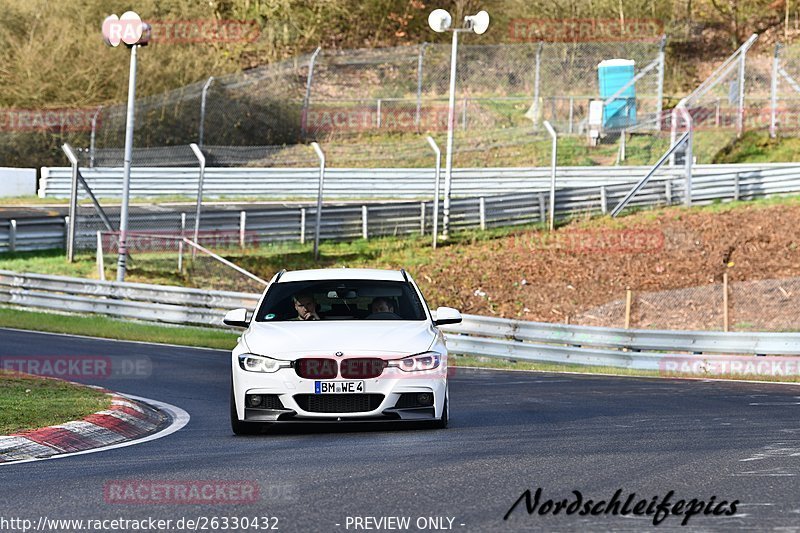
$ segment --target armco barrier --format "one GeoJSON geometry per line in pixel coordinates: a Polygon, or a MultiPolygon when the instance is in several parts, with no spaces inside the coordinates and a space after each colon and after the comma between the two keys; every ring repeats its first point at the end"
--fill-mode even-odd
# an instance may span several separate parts
{"type": "MultiPolygon", "coordinates": [[[[208,198],[237,195],[270,199],[316,199],[319,168],[248,168],[208,167],[204,176],[204,196],[208,198]]],[[[325,199],[428,198],[432,196],[434,173],[433,168],[327,168],[325,176],[325,199]]],[[[457,197],[471,197],[549,190],[550,167],[522,167],[518,168],[453,168],[452,194],[457,197]]],[[[197,194],[198,167],[134,167],[131,172],[131,197],[186,196],[193,197],[197,194]]],[[[633,184],[650,169],[642,166],[579,166],[557,168],[557,186],[598,188],[604,185],[633,184]]],[[[800,180],[800,166],[796,163],[773,164],[694,165],[693,172],[695,179],[714,176],[732,184],[734,174],[746,179],[759,173],[776,171],[790,174],[800,180]]],[[[122,167],[108,168],[81,168],[81,174],[99,198],[120,198],[122,185],[122,167]]],[[[39,196],[45,198],[68,198],[70,191],[71,167],[42,167],[39,196]]],[[[666,167],[656,176],[662,179],[683,179],[683,168],[666,167]]]]}
{"type": "MultiPolygon", "coordinates": [[[[800,356],[800,333],[734,333],[691,331],[630,330],[530,322],[465,314],[462,324],[443,327],[449,348],[453,353],[524,360],[621,367],[645,370],[659,370],[661,362],[669,358],[684,358],[691,353],[713,358],[717,354],[800,356]]],[[[256,294],[214,291],[122,282],[104,282],[78,278],[0,271],[0,303],[36,309],[90,313],[178,324],[221,326],[225,310],[242,307],[254,310],[260,297],[256,294]]]]}
{"type": "MultiPolygon", "coordinates": [[[[540,177],[513,177],[518,169],[493,169],[477,182],[463,188],[478,196],[455,197],[451,204],[450,229],[486,228],[543,222],[549,217],[548,188],[540,177]],[[490,194],[495,190],[518,189],[514,193],[490,194]],[[501,172],[493,179],[490,172],[501,172]]],[[[366,202],[362,205],[324,205],[320,238],[328,240],[349,240],[363,238],[365,226],[367,237],[411,234],[432,229],[432,201],[402,201],[389,203],[366,202]]],[[[693,205],[704,205],[715,201],[748,200],[773,195],[800,192],[800,166],[790,164],[758,165],[699,165],[693,183],[693,205]]],[[[240,232],[261,243],[292,241],[313,238],[315,207],[295,207],[278,206],[267,209],[248,210],[244,229],[238,211],[213,211],[204,213],[201,223],[202,232],[240,232]]],[[[605,214],[624,197],[636,179],[628,167],[617,167],[617,176],[608,175],[606,167],[595,171],[604,177],[565,175],[556,192],[555,219],[562,220],[576,214],[605,214]]],[[[31,250],[65,246],[63,218],[20,219],[12,230],[8,221],[0,221],[0,251],[31,250]]],[[[628,207],[643,207],[683,203],[684,179],[667,175],[652,179],[630,203],[628,207]]],[[[178,211],[131,215],[129,227],[137,231],[179,233],[181,225],[181,215],[178,211]]],[[[80,215],[76,238],[76,248],[94,248],[96,241],[96,231],[105,229],[99,219],[91,215],[92,221],[80,215]]],[[[397,183],[398,196],[414,192],[413,188],[403,188],[409,184],[397,183]]],[[[187,214],[187,227],[194,227],[194,212],[187,214]]],[[[111,214],[112,225],[118,225],[118,217],[111,214]]]]}

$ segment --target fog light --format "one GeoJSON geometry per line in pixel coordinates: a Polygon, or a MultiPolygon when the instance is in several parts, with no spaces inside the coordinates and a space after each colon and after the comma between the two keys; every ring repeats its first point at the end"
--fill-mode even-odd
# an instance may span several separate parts
{"type": "Polygon", "coordinates": [[[433,395],[429,393],[419,393],[416,397],[417,403],[422,406],[429,406],[433,404],[433,395]]]}
{"type": "Polygon", "coordinates": [[[258,407],[262,402],[262,396],[260,395],[248,395],[247,398],[247,402],[250,407],[258,407]]]}

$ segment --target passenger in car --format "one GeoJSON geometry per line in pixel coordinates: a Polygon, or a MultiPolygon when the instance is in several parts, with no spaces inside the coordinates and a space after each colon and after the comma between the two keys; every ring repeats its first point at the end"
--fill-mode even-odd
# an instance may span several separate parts
{"type": "Polygon", "coordinates": [[[320,320],[321,318],[317,311],[317,306],[312,294],[308,293],[299,293],[293,296],[294,307],[298,314],[296,320],[320,320]]]}

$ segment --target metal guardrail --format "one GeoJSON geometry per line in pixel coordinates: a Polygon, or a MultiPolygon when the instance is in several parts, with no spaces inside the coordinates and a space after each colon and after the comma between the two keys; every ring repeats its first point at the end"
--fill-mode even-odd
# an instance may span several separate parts
{"type": "Polygon", "coordinates": [[[62,276],[43,275],[0,270],[0,303],[50,310],[99,314],[111,316],[180,324],[209,325],[222,325],[224,310],[242,307],[254,308],[260,295],[223,291],[217,291],[125,282],[102,281],[62,276]]]}
{"type": "MultiPolygon", "coordinates": [[[[549,218],[549,176],[529,178],[523,192],[488,195],[491,183],[499,182],[498,187],[519,187],[512,178],[485,179],[477,197],[458,197],[451,200],[450,229],[485,228],[544,222],[549,218]]],[[[366,202],[362,205],[325,205],[320,238],[330,240],[351,240],[365,237],[374,237],[429,232],[433,225],[433,201],[388,203],[366,202]]],[[[778,164],[760,167],[748,165],[717,165],[708,167],[712,174],[695,173],[692,191],[692,205],[708,204],[715,201],[746,200],[772,195],[800,192],[800,166],[778,164]]],[[[278,206],[270,209],[248,210],[244,228],[239,211],[205,212],[199,229],[204,233],[246,232],[249,244],[288,241],[302,242],[314,236],[315,206],[293,208],[278,206]]],[[[558,177],[559,183],[573,183],[557,188],[554,219],[561,220],[577,214],[604,214],[624,197],[639,175],[619,166],[619,176],[593,177],[558,177]]],[[[63,218],[19,219],[13,229],[10,221],[0,221],[0,251],[19,251],[65,247],[65,226],[63,218]]],[[[653,177],[631,201],[628,207],[644,207],[682,203],[684,199],[683,175],[668,176],[653,177]]],[[[136,231],[180,233],[181,229],[181,212],[161,212],[131,215],[130,227],[136,231]]],[[[104,223],[89,208],[90,218],[80,214],[75,247],[85,249],[95,247],[97,230],[105,231],[104,223]]],[[[193,227],[195,214],[186,212],[186,227],[193,227]]],[[[512,176],[515,169],[495,169],[503,175],[512,176]]],[[[118,224],[118,215],[108,214],[113,226],[118,224]]],[[[430,178],[425,184],[429,195],[430,178]]]]}
{"type": "MultiPolygon", "coordinates": [[[[630,330],[530,322],[472,315],[464,315],[462,324],[443,327],[449,349],[458,354],[536,361],[619,367],[647,370],[664,370],[661,366],[665,360],[703,354],[702,359],[714,360],[720,354],[800,356],[800,333],[734,333],[695,331],[630,330]]],[[[243,307],[254,310],[260,296],[255,294],[203,290],[123,282],[107,282],[76,278],[0,271],[0,303],[38,309],[100,314],[116,317],[180,324],[221,326],[225,310],[243,307]]]]}
{"type": "MultiPolygon", "coordinates": [[[[316,199],[319,168],[240,168],[210,167],[204,171],[204,196],[208,198],[233,195],[258,196],[264,199],[281,198],[316,199]]],[[[434,173],[433,168],[326,168],[325,199],[364,198],[426,198],[430,196],[434,173]]],[[[549,190],[550,171],[548,167],[510,168],[453,168],[453,196],[499,195],[534,190],[549,190]]],[[[197,194],[198,167],[139,167],[131,170],[131,197],[150,197],[183,195],[193,197],[197,194]]],[[[644,166],[596,167],[558,167],[557,172],[558,188],[577,186],[594,187],[623,183],[632,185],[650,169],[644,166]]],[[[121,194],[122,168],[81,168],[81,174],[97,196],[103,198],[119,198],[121,194]]],[[[694,165],[693,175],[697,177],[726,175],[791,169],[800,177],[800,166],[795,163],[781,164],[694,165]]],[[[71,167],[42,167],[39,194],[43,198],[68,198],[70,191],[71,167]]],[[[676,167],[661,168],[660,177],[677,178],[683,176],[683,169],[676,167]]]]}

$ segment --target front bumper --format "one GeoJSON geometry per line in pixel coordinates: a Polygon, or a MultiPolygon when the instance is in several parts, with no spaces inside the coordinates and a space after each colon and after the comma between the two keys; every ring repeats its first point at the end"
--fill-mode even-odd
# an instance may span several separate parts
{"type": "MultiPolygon", "coordinates": [[[[233,368],[234,397],[239,420],[251,422],[316,422],[402,420],[416,421],[441,419],[447,392],[446,359],[441,366],[431,371],[410,373],[394,368],[387,368],[380,377],[355,381],[364,381],[364,393],[320,394],[315,393],[315,380],[300,378],[292,368],[281,369],[274,373],[260,373],[244,371],[237,364],[233,368]],[[245,407],[245,397],[250,394],[276,395],[283,409],[266,409],[245,407]],[[398,402],[404,393],[428,393],[433,395],[433,405],[425,407],[411,406],[405,401],[398,407],[398,402]]],[[[338,378],[330,381],[354,381],[338,378]]]]}

